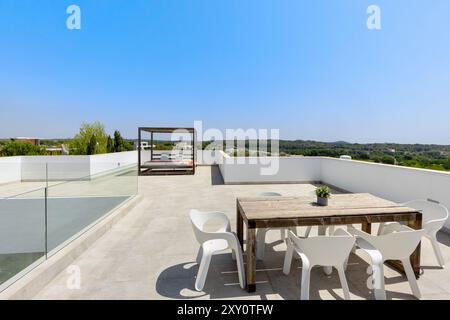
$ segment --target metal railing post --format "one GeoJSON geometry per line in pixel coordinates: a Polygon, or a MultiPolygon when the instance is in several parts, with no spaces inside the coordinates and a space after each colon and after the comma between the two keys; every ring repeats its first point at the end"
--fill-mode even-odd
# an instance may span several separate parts
{"type": "Polygon", "coordinates": [[[46,187],[48,187],[48,163],[46,163],[45,166],[46,180],[46,187]]]}
{"type": "Polygon", "coordinates": [[[48,256],[48,199],[48,187],[45,187],[45,202],[44,200],[45,206],[45,220],[44,218],[45,224],[45,257],[47,260],[48,256]]]}
{"type": "Polygon", "coordinates": [[[46,178],[45,197],[45,258],[48,259],[48,164],[47,162],[45,166],[46,172],[46,178]]]}

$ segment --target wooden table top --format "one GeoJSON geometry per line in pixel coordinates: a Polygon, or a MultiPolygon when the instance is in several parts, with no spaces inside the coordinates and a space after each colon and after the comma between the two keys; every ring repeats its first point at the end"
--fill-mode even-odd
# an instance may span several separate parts
{"type": "Polygon", "coordinates": [[[383,199],[367,193],[357,193],[355,194],[340,194],[332,195],[329,199],[328,206],[323,207],[316,204],[316,196],[290,197],[246,197],[238,198],[237,202],[240,207],[244,220],[261,220],[291,218],[309,218],[332,217],[359,215],[392,214],[401,213],[414,213],[421,212],[416,209],[402,206],[394,202],[383,199]]]}

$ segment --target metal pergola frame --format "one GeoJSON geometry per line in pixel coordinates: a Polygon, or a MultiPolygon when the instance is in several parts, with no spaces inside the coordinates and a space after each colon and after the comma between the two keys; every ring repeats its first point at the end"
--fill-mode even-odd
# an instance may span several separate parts
{"type": "Polygon", "coordinates": [[[158,175],[181,174],[195,174],[196,161],[196,133],[195,128],[187,128],[179,127],[181,128],[171,127],[138,127],[138,144],[137,148],[138,150],[138,175],[158,175]],[[173,133],[177,131],[184,131],[192,135],[192,168],[178,169],[162,169],[154,170],[148,169],[143,171],[141,163],[141,143],[142,139],[141,135],[142,131],[150,133],[150,158],[151,162],[154,159],[153,154],[153,140],[154,133],[173,133]]]}

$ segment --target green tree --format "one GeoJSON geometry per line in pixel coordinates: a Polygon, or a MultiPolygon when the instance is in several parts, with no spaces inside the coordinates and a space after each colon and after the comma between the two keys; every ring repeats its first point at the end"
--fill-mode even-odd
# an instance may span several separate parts
{"type": "Polygon", "coordinates": [[[87,151],[86,154],[88,155],[92,155],[96,154],[97,146],[97,142],[95,134],[91,136],[87,147],[87,151]]]}
{"type": "Polygon", "coordinates": [[[133,144],[129,142],[124,140],[121,135],[120,131],[116,130],[115,129],[114,136],[114,148],[115,152],[120,152],[133,150],[133,144]]]}
{"type": "Polygon", "coordinates": [[[11,156],[32,155],[45,155],[46,151],[43,147],[35,145],[29,142],[16,141],[12,140],[8,142],[1,148],[0,153],[1,156],[11,156]]]}
{"type": "Polygon", "coordinates": [[[108,139],[103,125],[98,122],[92,123],[94,124],[84,123],[82,124],[79,132],[74,138],[70,144],[70,150],[71,154],[81,155],[107,153],[107,143],[108,139]],[[92,145],[95,139],[95,147],[92,145]]]}
{"type": "Polygon", "coordinates": [[[134,150],[134,145],[133,141],[128,141],[124,140],[124,151],[130,151],[134,150]]]}
{"type": "Polygon", "coordinates": [[[114,133],[114,148],[115,152],[119,152],[123,151],[124,141],[122,137],[120,132],[117,130],[115,130],[114,133]]]}
{"type": "Polygon", "coordinates": [[[443,166],[446,170],[450,170],[450,158],[449,158],[444,162],[443,166]]]}
{"type": "Polygon", "coordinates": [[[395,164],[395,158],[391,156],[384,156],[381,158],[381,162],[384,164],[391,164],[391,165],[395,164]]]}
{"type": "Polygon", "coordinates": [[[107,140],[107,151],[108,153],[112,153],[115,152],[114,143],[114,142],[110,135],[108,135],[107,140]]]}

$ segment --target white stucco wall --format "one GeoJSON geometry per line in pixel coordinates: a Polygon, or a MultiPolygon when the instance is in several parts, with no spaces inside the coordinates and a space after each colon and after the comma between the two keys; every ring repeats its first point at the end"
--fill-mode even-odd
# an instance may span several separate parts
{"type": "Polygon", "coordinates": [[[219,151],[209,150],[197,150],[196,155],[196,164],[199,165],[214,165],[218,163],[217,160],[219,151]]]}
{"type": "Polygon", "coordinates": [[[94,175],[117,168],[134,164],[137,164],[138,159],[138,155],[137,151],[129,151],[127,152],[123,152],[113,153],[94,155],[90,156],[90,175],[94,175]]]}
{"type": "Polygon", "coordinates": [[[15,181],[20,181],[21,177],[21,162],[22,160],[20,156],[16,157],[1,157],[0,160],[0,184],[5,183],[7,183],[15,181]]]}
{"type": "MultiPolygon", "coordinates": [[[[226,184],[251,183],[269,183],[278,182],[285,183],[309,181],[320,181],[351,192],[367,192],[397,202],[404,202],[415,199],[429,199],[437,201],[450,208],[450,173],[431,170],[418,169],[405,167],[323,157],[279,157],[279,170],[276,174],[269,176],[261,175],[261,164],[235,164],[236,159],[220,153],[219,163],[219,167],[226,184]]],[[[450,220],[446,222],[446,227],[450,229],[450,220]]],[[[248,162],[249,158],[240,159],[248,162]]]]}
{"type": "Polygon", "coordinates": [[[69,180],[85,178],[126,165],[137,164],[137,151],[131,151],[127,152],[123,152],[95,155],[87,156],[83,155],[53,156],[25,156],[21,157],[20,168],[21,174],[17,180],[28,181],[45,181],[47,173],[46,168],[48,169],[48,178],[50,181],[65,180],[69,180]]]}
{"type": "Polygon", "coordinates": [[[46,181],[46,165],[48,169],[48,180],[54,181],[57,180],[65,180],[78,179],[90,176],[90,160],[89,156],[22,156],[21,177],[21,181],[46,181]]]}
{"type": "Polygon", "coordinates": [[[223,152],[219,152],[218,160],[220,168],[225,184],[252,183],[289,183],[313,181],[320,181],[320,172],[321,168],[320,163],[317,158],[311,157],[250,157],[244,158],[230,157],[223,152]],[[266,174],[272,170],[269,169],[272,168],[277,172],[274,174],[266,174]]]}
{"type": "MultiPolygon", "coordinates": [[[[450,209],[450,173],[430,170],[419,169],[349,160],[343,160],[332,158],[321,158],[321,180],[325,183],[336,186],[351,192],[367,192],[397,202],[404,202],[415,199],[431,199],[439,202],[450,209]]],[[[445,226],[450,229],[450,219],[445,226]]]]}

